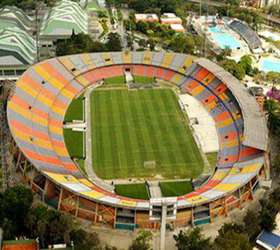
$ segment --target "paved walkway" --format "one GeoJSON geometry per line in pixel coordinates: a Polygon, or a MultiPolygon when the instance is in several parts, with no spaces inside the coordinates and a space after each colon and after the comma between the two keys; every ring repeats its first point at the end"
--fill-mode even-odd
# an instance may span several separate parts
{"type": "Polygon", "coordinates": [[[149,181],[148,184],[150,194],[151,198],[161,198],[162,196],[161,190],[159,184],[159,182],[157,181],[149,181]]]}

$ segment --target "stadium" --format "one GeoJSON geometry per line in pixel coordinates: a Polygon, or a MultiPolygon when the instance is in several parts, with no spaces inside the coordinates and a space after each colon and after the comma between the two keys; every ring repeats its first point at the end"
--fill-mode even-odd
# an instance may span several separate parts
{"type": "MultiPolygon", "coordinates": [[[[163,215],[173,227],[192,225],[199,225],[212,222],[218,217],[225,216],[235,208],[242,208],[249,201],[253,199],[261,181],[269,178],[269,169],[267,157],[267,134],[266,121],[254,98],[238,80],[218,66],[207,59],[182,54],[145,51],[147,52],[115,52],[72,55],[50,59],[31,66],[18,80],[13,95],[8,102],[7,113],[10,130],[18,147],[17,164],[24,174],[24,180],[31,185],[32,189],[42,201],[60,210],[90,221],[98,225],[107,225],[114,228],[123,228],[127,229],[142,228],[159,229],[163,215]],[[219,148],[216,166],[211,175],[202,185],[193,191],[176,197],[137,199],[121,196],[115,193],[113,188],[97,176],[86,177],[81,166],[70,154],[64,138],[65,118],[68,108],[72,102],[90,87],[95,93],[106,79],[126,75],[147,77],[168,82],[182,93],[188,93],[201,103],[214,120],[218,136],[219,148]]],[[[95,156],[89,156],[94,150],[85,154],[85,163],[95,163],[95,156]]],[[[82,123],[79,130],[86,130],[86,142],[89,129],[82,123]]],[[[108,169],[101,165],[100,173],[108,169]]],[[[165,144],[173,142],[171,137],[165,144]]],[[[177,134],[170,131],[170,137],[177,134]]],[[[95,135],[100,141],[105,139],[95,135]]],[[[114,152],[118,152],[118,148],[114,148],[114,152]]],[[[119,106],[120,111],[125,107],[119,106]]],[[[131,150],[128,146],[124,150],[131,150]]],[[[149,172],[146,168],[142,172],[149,172]]],[[[183,146],[187,144],[177,144],[183,146]]]]}

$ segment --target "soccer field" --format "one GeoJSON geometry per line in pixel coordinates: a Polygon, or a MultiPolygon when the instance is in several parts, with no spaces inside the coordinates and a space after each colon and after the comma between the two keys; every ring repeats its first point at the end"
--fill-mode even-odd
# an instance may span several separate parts
{"type": "Polygon", "coordinates": [[[160,175],[165,178],[189,178],[197,177],[202,171],[204,166],[202,158],[183,114],[179,107],[177,98],[175,94],[172,90],[166,89],[124,90],[97,90],[92,92],[91,97],[92,141],[93,169],[100,178],[107,179],[139,177],[152,177],[156,175],[160,175]],[[146,161],[154,161],[156,165],[144,166],[146,161]]]}

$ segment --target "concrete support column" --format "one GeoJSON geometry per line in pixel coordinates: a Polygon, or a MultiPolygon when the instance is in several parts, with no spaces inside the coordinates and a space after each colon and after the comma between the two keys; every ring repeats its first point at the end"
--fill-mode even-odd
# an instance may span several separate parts
{"type": "Polygon", "coordinates": [[[160,250],[165,250],[165,241],[166,227],[166,223],[167,209],[167,205],[163,204],[162,207],[161,225],[160,236],[160,250]]]}

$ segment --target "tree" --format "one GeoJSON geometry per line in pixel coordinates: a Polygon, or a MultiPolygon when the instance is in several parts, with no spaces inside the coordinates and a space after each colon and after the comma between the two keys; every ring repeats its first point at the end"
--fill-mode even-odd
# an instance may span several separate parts
{"type": "Polygon", "coordinates": [[[200,228],[196,227],[196,228],[186,231],[180,231],[178,235],[174,235],[174,239],[176,242],[176,246],[178,250],[206,250],[211,248],[210,240],[209,238],[205,238],[202,236],[200,228]]]}
{"type": "Polygon", "coordinates": [[[174,36],[170,43],[169,48],[175,52],[182,53],[185,51],[186,45],[186,38],[184,34],[178,34],[174,36]]]}
{"type": "Polygon", "coordinates": [[[31,190],[27,188],[22,185],[20,185],[8,189],[4,192],[2,200],[2,207],[1,205],[2,210],[1,214],[2,214],[4,220],[1,222],[0,220],[0,226],[3,221],[7,221],[5,225],[2,225],[5,232],[7,224],[10,230],[12,230],[10,233],[16,236],[21,235],[24,231],[24,220],[27,215],[29,210],[31,207],[33,200],[33,196],[31,190]],[[12,223],[12,227],[8,224],[12,223]]]}
{"type": "Polygon", "coordinates": [[[185,53],[194,54],[195,44],[193,37],[191,35],[187,35],[186,37],[185,46],[185,51],[184,51],[185,53]]]}
{"type": "Polygon", "coordinates": [[[150,244],[152,239],[152,233],[149,231],[140,231],[140,232],[129,248],[129,250],[150,250],[151,248],[150,244]]]}
{"type": "Polygon", "coordinates": [[[155,48],[156,44],[156,40],[152,38],[149,38],[147,42],[151,51],[153,51],[155,48]]]}
{"type": "Polygon", "coordinates": [[[249,238],[250,241],[253,242],[261,230],[261,229],[259,225],[260,221],[259,222],[259,217],[257,212],[253,210],[248,210],[244,218],[243,219],[244,224],[246,228],[246,233],[248,234],[249,238]]]}
{"type": "Polygon", "coordinates": [[[214,249],[217,250],[252,250],[249,240],[246,234],[242,234],[234,232],[228,232],[222,236],[219,235],[215,240],[214,245],[215,246],[214,249]]]}
{"type": "Polygon", "coordinates": [[[222,67],[236,77],[237,79],[242,80],[245,76],[245,71],[242,66],[241,66],[234,61],[235,60],[229,59],[225,59],[220,63],[222,67]]]}
{"type": "Polygon", "coordinates": [[[223,49],[222,50],[216,57],[217,61],[222,61],[226,59],[226,57],[231,56],[232,50],[231,51],[230,47],[227,47],[223,49]]]}
{"type": "Polygon", "coordinates": [[[99,246],[100,248],[100,241],[97,234],[95,232],[91,233],[88,233],[82,229],[76,229],[70,232],[70,234],[71,240],[73,241],[75,248],[75,250],[85,250],[83,249],[92,250],[96,250],[99,246]]]}
{"type": "Polygon", "coordinates": [[[243,226],[238,224],[232,223],[225,223],[219,231],[219,236],[215,239],[214,244],[214,249],[217,250],[241,250],[239,249],[246,250],[251,250],[252,248],[250,244],[249,239],[243,226]]]}
{"type": "Polygon", "coordinates": [[[28,236],[34,238],[39,236],[40,244],[43,248],[50,244],[54,244],[63,242],[70,243],[70,233],[73,227],[72,221],[70,217],[66,215],[62,214],[58,211],[52,209],[48,209],[48,208],[42,205],[38,205],[30,210],[26,218],[25,222],[26,230],[29,234],[28,236]]]}
{"type": "Polygon", "coordinates": [[[102,52],[107,50],[106,46],[102,43],[97,41],[93,41],[90,37],[89,35],[81,33],[76,35],[73,31],[73,33],[69,39],[67,39],[57,40],[56,53],[58,56],[74,54],[81,53],[98,52],[102,52]]]}
{"type": "Polygon", "coordinates": [[[280,130],[280,103],[275,100],[266,100],[264,104],[264,107],[268,114],[268,126],[272,133],[279,134],[280,130]]]}
{"type": "Polygon", "coordinates": [[[139,46],[143,48],[145,48],[147,45],[147,41],[144,39],[140,39],[138,43],[139,46]]]}
{"type": "Polygon", "coordinates": [[[121,38],[119,34],[118,33],[114,33],[112,32],[108,34],[108,40],[106,44],[107,50],[110,51],[121,51],[122,49],[121,42],[121,38]]]}
{"type": "Polygon", "coordinates": [[[242,56],[239,62],[239,64],[244,70],[246,74],[251,75],[252,71],[253,71],[252,64],[253,63],[252,59],[250,55],[245,55],[243,56],[242,56]]]}
{"type": "Polygon", "coordinates": [[[276,214],[271,212],[268,208],[265,207],[261,209],[260,216],[260,226],[264,229],[268,231],[272,231],[276,226],[275,221],[276,214]]]}

